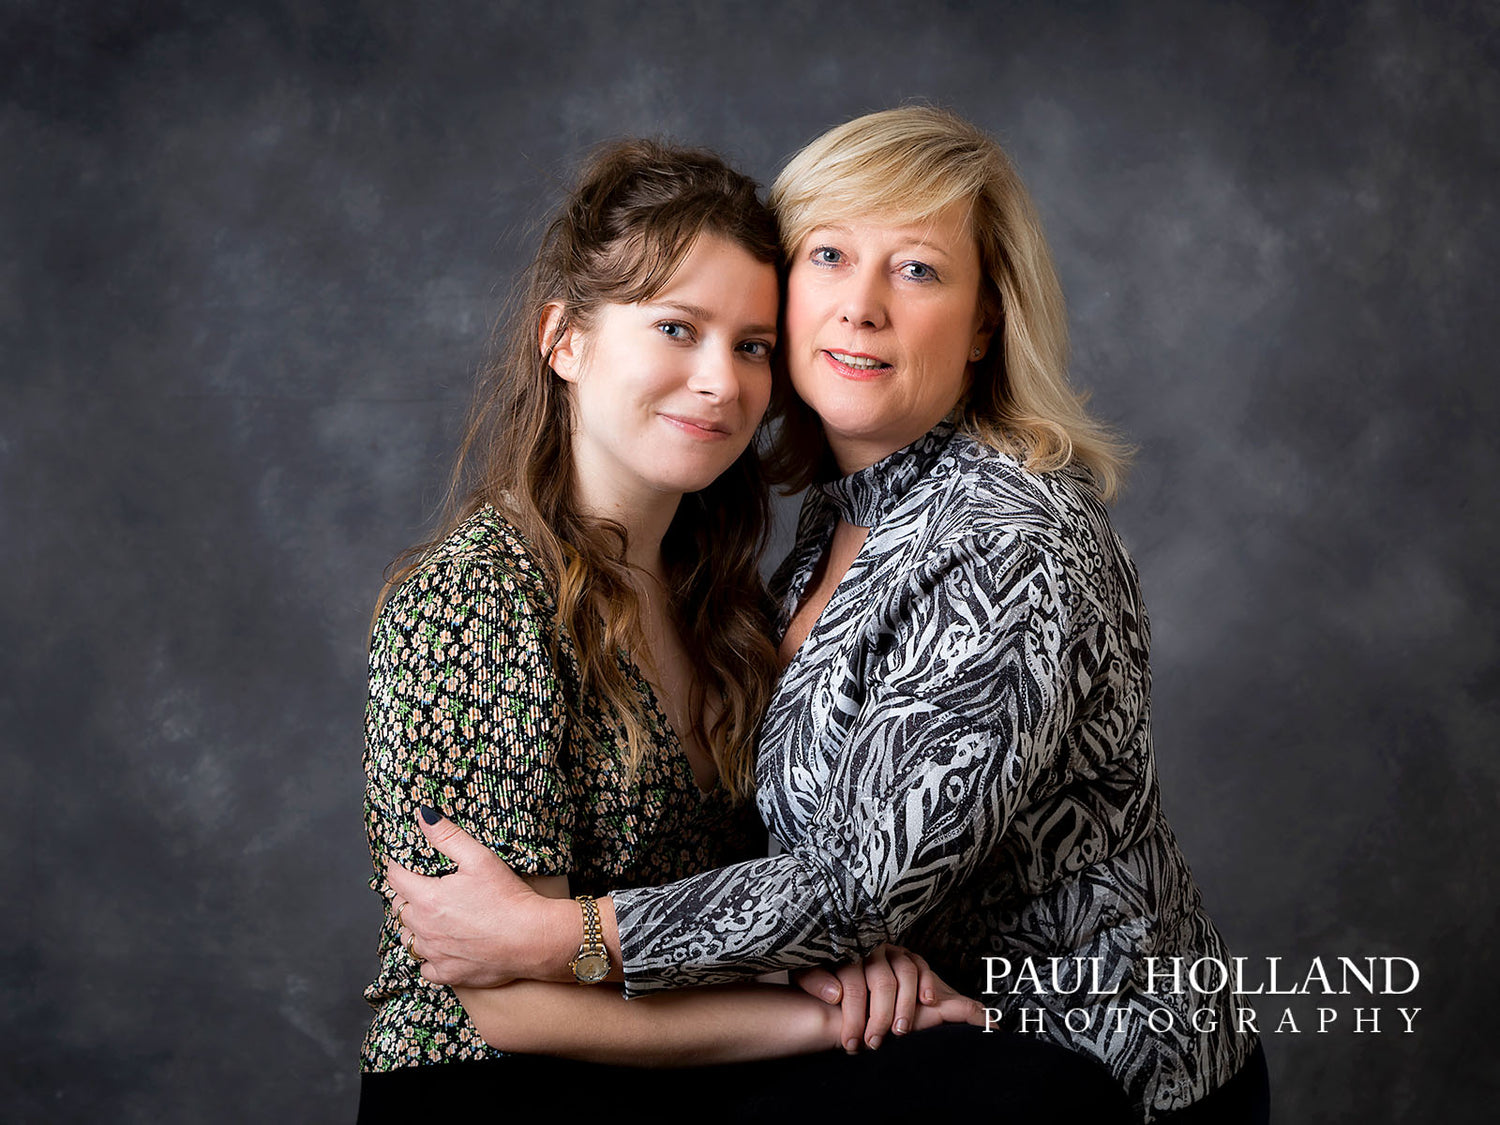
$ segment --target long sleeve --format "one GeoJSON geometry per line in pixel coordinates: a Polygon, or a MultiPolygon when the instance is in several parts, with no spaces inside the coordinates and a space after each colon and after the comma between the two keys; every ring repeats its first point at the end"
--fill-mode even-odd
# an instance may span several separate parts
{"type": "Polygon", "coordinates": [[[449,559],[426,566],[394,592],[378,618],[371,646],[366,756],[366,820],[378,881],[386,857],[430,875],[444,872],[449,863],[429,846],[413,821],[416,805],[437,807],[523,874],[563,874],[572,866],[572,810],[559,764],[564,713],[557,680],[539,622],[521,581],[502,564],[480,559],[449,559]]]}
{"type": "MultiPolygon", "coordinates": [[[[781,855],[714,871],[659,888],[614,893],[627,987],[633,994],[665,987],[722,982],[754,973],[844,959],[899,936],[966,878],[997,846],[1017,808],[1056,757],[1075,705],[1076,683],[1071,666],[1067,591],[1059,567],[1020,535],[998,532],[972,535],[895,578],[868,579],[874,604],[843,675],[835,672],[829,722],[848,724],[799,838],[781,855]]],[[[788,768],[808,768],[808,761],[790,754],[788,768]]]]}

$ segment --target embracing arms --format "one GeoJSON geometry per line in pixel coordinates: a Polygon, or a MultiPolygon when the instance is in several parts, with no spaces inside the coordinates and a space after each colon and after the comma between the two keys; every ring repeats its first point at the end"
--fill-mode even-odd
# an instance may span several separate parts
{"type": "MultiPolygon", "coordinates": [[[[686,983],[720,983],[764,971],[848,960],[901,933],[972,872],[995,847],[1011,818],[1062,739],[1074,705],[1066,590],[1056,565],[1029,545],[996,537],[930,561],[928,570],[903,576],[891,604],[891,637],[805,836],[787,854],[723,868],[663,887],[616,892],[604,910],[608,932],[612,905],[627,982],[635,993],[686,983]]],[[[574,950],[554,908],[535,899],[519,881],[487,876],[461,894],[458,887],[413,886],[413,928],[431,958],[431,979],[483,982],[524,974],[556,979],[574,950]]]]}
{"type": "MultiPolygon", "coordinates": [[[[563,946],[560,978],[579,943],[582,923],[576,902],[547,896],[567,893],[565,872],[572,867],[570,789],[558,770],[556,748],[562,716],[537,623],[521,593],[483,564],[448,562],[394,596],[372,643],[366,815],[379,868],[394,860],[436,874],[451,866],[440,853],[460,862],[442,883],[461,888],[475,871],[502,869],[518,891],[549,909],[550,938],[563,946]],[[425,823],[419,828],[412,810],[431,804],[449,808],[474,835],[459,833],[472,850],[451,847],[425,823]],[[500,857],[538,883],[541,897],[504,865],[500,857]]],[[[463,991],[459,997],[485,1041],[503,1050],[552,1053],[599,1061],[657,1064],[728,1061],[820,1050],[839,1043],[838,1010],[788,988],[749,986],[628,1002],[614,988],[522,982],[510,987],[463,991]]],[[[912,1027],[975,1016],[978,1006],[947,993],[913,1019],[912,1027]]],[[[402,900],[394,915],[410,925],[423,915],[422,904],[402,900]]],[[[389,885],[396,892],[424,877],[403,870],[389,885]]],[[[402,931],[386,948],[400,950],[412,936],[402,931]]],[[[398,951],[393,958],[398,974],[413,969],[398,951]]]]}
{"type": "MultiPolygon", "coordinates": [[[[761,984],[682,990],[629,1001],[608,983],[591,987],[520,979],[499,987],[454,989],[468,1015],[490,1046],[507,1051],[556,1055],[596,1062],[655,1067],[742,1061],[819,1051],[839,1046],[857,1049],[843,1038],[841,1009],[791,988],[761,984]]],[[[896,1034],[938,1026],[944,1022],[982,1022],[981,1005],[950,990],[919,957],[895,950],[888,959],[883,951],[879,961],[903,977],[896,1003],[902,1024],[896,1034]],[[924,991],[932,1002],[917,1004],[918,991],[924,991]]],[[[467,849],[471,841],[445,820],[437,825],[433,836],[450,829],[440,844],[460,865],[483,859],[467,849]]],[[[566,879],[532,880],[537,892],[577,914],[577,905],[566,897],[566,879]]]]}

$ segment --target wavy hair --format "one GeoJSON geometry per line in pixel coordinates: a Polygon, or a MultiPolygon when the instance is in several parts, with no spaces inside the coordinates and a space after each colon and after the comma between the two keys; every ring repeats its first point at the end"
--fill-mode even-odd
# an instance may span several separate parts
{"type": "MultiPolygon", "coordinates": [[[[1019,456],[1029,469],[1045,473],[1076,462],[1090,470],[1097,492],[1107,500],[1117,493],[1130,452],[1110,429],[1085,411],[1087,396],[1072,389],[1067,378],[1068,340],[1064,297],[1037,212],[1021,179],[998,143],[972,124],[950,112],[927,106],[907,106],[858,117],[821,135],[793,156],[774,182],[770,200],[780,222],[783,251],[789,259],[809,232],[823,224],[854,218],[874,218],[900,225],[925,221],[956,202],[966,206],[982,264],[981,301],[985,322],[995,330],[987,354],[971,365],[971,382],[959,410],[959,428],[990,446],[1019,456]]],[[[826,444],[816,415],[783,386],[771,404],[782,425],[766,462],[769,476],[792,490],[808,485],[824,462],[826,444]]]]}
{"type": "MultiPolygon", "coordinates": [[[[649,748],[647,716],[621,655],[646,651],[640,601],[625,554],[627,530],[620,524],[588,515],[577,506],[571,445],[573,422],[569,387],[550,368],[551,350],[568,325],[587,332],[602,305],[646,302],[666,286],[701,234],[727,238],[764,263],[776,263],[779,250],[775,220],[752,182],[711,153],[641,139],[604,146],[584,167],[572,192],[546,228],[537,255],[500,320],[461,441],[438,535],[398,557],[381,597],[411,574],[448,535],[486,504],[504,513],[527,539],[556,592],[556,623],[576,649],[583,694],[603,696],[618,716],[626,733],[626,774],[635,776],[649,748]],[[548,307],[561,306],[562,323],[544,349],[538,341],[548,307]]],[[[675,622],[694,672],[689,699],[694,734],[713,755],[725,788],[738,800],[753,790],[753,740],[775,679],[775,653],[769,638],[768,603],[757,565],[769,527],[768,493],[754,441],[730,468],[707,487],[684,497],[662,543],[664,574],[675,622]],[[721,705],[712,724],[705,718],[710,697],[721,705]]]]}

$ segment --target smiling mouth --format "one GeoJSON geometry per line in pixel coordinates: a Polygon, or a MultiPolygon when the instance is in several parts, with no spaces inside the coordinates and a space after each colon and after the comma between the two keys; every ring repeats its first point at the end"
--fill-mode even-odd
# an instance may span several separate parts
{"type": "Polygon", "coordinates": [[[891,369],[892,365],[874,356],[861,353],[853,353],[825,348],[823,353],[834,365],[836,369],[840,369],[856,376],[866,376],[883,372],[891,369]]]}
{"type": "Polygon", "coordinates": [[[723,422],[662,413],[660,417],[689,435],[704,440],[716,440],[730,436],[730,431],[723,422]]]}

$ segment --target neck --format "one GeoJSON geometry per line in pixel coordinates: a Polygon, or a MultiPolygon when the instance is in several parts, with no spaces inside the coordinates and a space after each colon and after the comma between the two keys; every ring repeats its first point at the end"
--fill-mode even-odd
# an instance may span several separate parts
{"type": "Polygon", "coordinates": [[[585,472],[580,465],[575,482],[575,498],[580,510],[588,515],[621,524],[627,533],[625,562],[658,578],[663,578],[662,542],[681,501],[682,493],[640,490],[640,494],[610,484],[602,474],[585,472]]]}
{"type": "Polygon", "coordinates": [[[825,425],[823,434],[840,476],[849,476],[871,466],[919,440],[945,418],[954,418],[954,410],[950,409],[942,415],[916,421],[897,432],[862,438],[834,433],[825,425]]]}
{"type": "Polygon", "coordinates": [[[882,460],[906,444],[891,446],[888,441],[862,441],[828,433],[825,428],[825,436],[831,454],[840,476],[847,476],[860,471],[882,460]]]}

